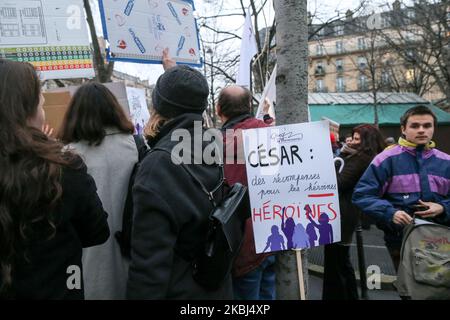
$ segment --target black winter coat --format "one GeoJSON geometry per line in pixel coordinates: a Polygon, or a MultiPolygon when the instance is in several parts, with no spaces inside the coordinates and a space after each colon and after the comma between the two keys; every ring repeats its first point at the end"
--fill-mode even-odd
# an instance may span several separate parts
{"type": "MultiPolygon", "coordinates": [[[[189,262],[197,251],[202,249],[203,239],[206,234],[208,217],[213,207],[207,196],[180,165],[174,164],[171,160],[171,155],[164,151],[154,150],[145,157],[137,173],[133,192],[134,214],[131,247],[131,260],[127,290],[127,299],[232,299],[231,277],[227,278],[223,287],[215,291],[207,291],[193,280],[191,266],[189,262]]],[[[171,140],[171,133],[177,129],[187,129],[194,138],[194,121],[202,121],[202,116],[195,114],[183,114],[164,125],[157,137],[149,141],[151,148],[160,148],[170,151],[180,142],[171,140]]],[[[188,165],[210,191],[220,183],[220,168],[216,165],[203,164],[188,165]]],[[[193,152],[187,157],[194,158],[193,152]]]]}
{"type": "Polygon", "coordinates": [[[369,165],[373,158],[364,152],[360,152],[353,154],[343,152],[339,156],[344,159],[344,167],[342,173],[337,174],[341,219],[341,242],[345,244],[351,243],[353,234],[357,226],[359,217],[361,213],[357,207],[353,205],[351,200],[354,188],[361,177],[369,165]]]}
{"type": "Polygon", "coordinates": [[[8,291],[8,298],[21,299],[84,299],[84,294],[82,282],[82,248],[102,244],[108,239],[110,233],[107,221],[107,215],[97,194],[94,180],[87,172],[87,168],[79,157],[71,168],[67,167],[63,168],[61,185],[63,191],[59,206],[55,210],[54,214],[56,227],[56,234],[49,241],[47,232],[41,232],[42,229],[48,230],[47,223],[40,228],[36,224],[33,229],[37,231],[25,247],[28,260],[23,259],[23,255],[18,257],[13,270],[13,283],[12,290],[8,291]],[[74,285],[81,279],[81,288],[68,288],[67,283],[74,285]]]}

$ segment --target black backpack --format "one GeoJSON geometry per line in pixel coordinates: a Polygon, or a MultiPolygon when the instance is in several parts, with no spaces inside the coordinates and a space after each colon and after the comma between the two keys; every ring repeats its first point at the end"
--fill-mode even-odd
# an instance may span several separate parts
{"type": "Polygon", "coordinates": [[[133,135],[136,145],[138,152],[138,162],[134,165],[129,181],[127,195],[124,207],[122,221],[122,230],[115,233],[115,237],[119,244],[122,255],[127,258],[130,258],[131,246],[131,236],[133,216],[133,203],[132,190],[134,183],[136,174],[138,170],[140,164],[148,152],[149,150],[145,142],[143,137],[140,135],[133,135]]]}
{"type": "MultiPolygon", "coordinates": [[[[223,165],[220,166],[221,179],[218,185],[213,190],[209,191],[201,181],[188,166],[179,161],[180,164],[198,186],[212,204],[213,208],[209,215],[208,226],[207,232],[204,236],[202,247],[197,250],[193,259],[176,250],[177,254],[190,263],[192,267],[192,275],[194,280],[203,287],[209,290],[215,290],[219,288],[230,273],[232,268],[233,263],[238,254],[244,238],[245,222],[250,215],[250,205],[247,187],[237,182],[231,187],[225,182],[223,165]],[[221,195],[215,199],[214,194],[221,195]]],[[[151,151],[161,150],[171,154],[168,150],[155,148],[151,151]]]]}

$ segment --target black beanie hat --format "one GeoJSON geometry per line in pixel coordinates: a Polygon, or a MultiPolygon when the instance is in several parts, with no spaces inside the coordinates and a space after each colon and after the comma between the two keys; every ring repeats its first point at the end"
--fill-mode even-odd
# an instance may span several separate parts
{"type": "Polygon", "coordinates": [[[158,78],[156,85],[152,93],[152,98],[153,106],[158,113],[167,118],[173,118],[184,113],[195,113],[202,114],[206,108],[207,104],[207,98],[209,93],[208,84],[205,78],[201,73],[194,69],[184,65],[170,68],[158,78]]]}

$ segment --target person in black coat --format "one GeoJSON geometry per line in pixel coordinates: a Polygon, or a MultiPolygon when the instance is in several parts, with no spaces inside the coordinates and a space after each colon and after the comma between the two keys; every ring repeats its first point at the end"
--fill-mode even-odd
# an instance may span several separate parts
{"type": "Polygon", "coordinates": [[[339,156],[344,160],[344,166],[342,172],[337,175],[341,221],[341,242],[332,244],[326,245],[324,250],[325,260],[324,265],[323,300],[354,300],[358,299],[358,294],[354,269],[353,269],[350,258],[350,246],[354,232],[360,219],[360,212],[351,202],[352,193],[355,186],[374,157],[384,149],[384,143],[382,135],[376,127],[368,124],[363,124],[352,129],[352,143],[344,146],[339,156]]]}
{"type": "Polygon", "coordinates": [[[202,114],[207,106],[208,85],[203,75],[197,71],[187,66],[175,66],[172,60],[167,61],[168,55],[165,51],[165,73],[158,79],[152,95],[153,108],[150,122],[146,126],[145,133],[151,149],[140,165],[133,189],[134,217],[131,244],[131,260],[127,290],[127,299],[232,299],[231,276],[227,277],[221,287],[215,290],[208,290],[196,283],[192,276],[192,261],[196,253],[203,249],[209,215],[213,208],[209,199],[178,161],[180,160],[193,171],[209,190],[217,189],[221,181],[221,172],[217,159],[207,164],[202,156],[206,146],[202,141],[203,132],[202,125],[203,119],[202,114]]]}
{"type": "Polygon", "coordinates": [[[84,299],[81,262],[82,248],[101,244],[109,238],[109,231],[106,214],[98,197],[95,184],[81,158],[63,150],[63,145],[49,138],[42,131],[45,119],[45,114],[43,109],[44,99],[41,93],[39,77],[32,65],[0,59],[0,239],[0,299],[84,299]]]}

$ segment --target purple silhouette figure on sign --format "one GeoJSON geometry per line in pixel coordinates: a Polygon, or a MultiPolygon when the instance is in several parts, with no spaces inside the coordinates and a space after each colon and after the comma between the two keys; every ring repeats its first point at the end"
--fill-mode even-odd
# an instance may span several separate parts
{"type": "Polygon", "coordinates": [[[278,226],[274,225],[271,228],[271,235],[268,237],[266,246],[263,251],[264,252],[270,247],[271,251],[276,251],[285,250],[284,242],[284,238],[283,237],[279,232],[278,226]]]}
{"type": "Polygon", "coordinates": [[[282,220],[281,229],[283,232],[287,240],[287,249],[289,250],[293,248],[293,244],[292,239],[294,232],[295,227],[295,223],[292,217],[288,218],[285,223],[284,218],[285,208],[283,208],[282,215],[282,220]]]}
{"type": "Polygon", "coordinates": [[[333,242],[333,231],[332,226],[329,222],[329,218],[327,214],[323,213],[319,216],[318,222],[319,220],[319,224],[318,224],[314,221],[310,215],[307,215],[307,216],[313,226],[319,230],[319,245],[323,245],[328,244],[333,242]]]}
{"type": "Polygon", "coordinates": [[[309,248],[310,246],[309,238],[307,234],[305,229],[301,223],[298,223],[295,227],[294,233],[293,236],[293,242],[294,248],[300,249],[301,248],[309,248]]]}
{"type": "Polygon", "coordinates": [[[137,135],[141,135],[141,127],[139,123],[137,123],[135,127],[136,129],[136,133],[137,135]]]}
{"type": "MultiPolygon", "coordinates": [[[[309,240],[309,247],[313,247],[315,246],[315,242],[318,238],[316,233],[314,224],[313,223],[309,223],[306,228],[306,232],[308,236],[309,240]]],[[[305,205],[304,209],[306,212],[306,216],[309,217],[312,212],[312,211],[309,205],[305,205]]]]}

